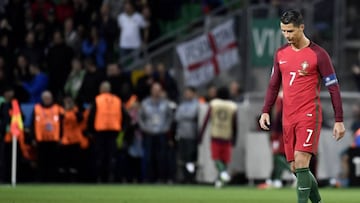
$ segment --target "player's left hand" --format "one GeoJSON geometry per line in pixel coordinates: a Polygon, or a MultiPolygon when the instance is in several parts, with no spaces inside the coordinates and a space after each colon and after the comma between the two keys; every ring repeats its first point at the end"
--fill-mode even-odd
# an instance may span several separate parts
{"type": "Polygon", "coordinates": [[[333,130],[333,136],[336,140],[337,141],[341,139],[343,136],[344,138],[345,132],[345,128],[343,122],[335,122],[333,130]]]}

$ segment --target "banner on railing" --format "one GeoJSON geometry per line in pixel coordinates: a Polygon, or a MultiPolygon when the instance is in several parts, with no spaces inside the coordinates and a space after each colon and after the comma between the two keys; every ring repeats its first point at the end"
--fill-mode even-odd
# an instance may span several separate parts
{"type": "Polygon", "coordinates": [[[237,44],[234,29],[234,20],[230,20],[212,29],[209,33],[197,37],[189,41],[179,44],[176,49],[183,67],[184,73],[185,84],[189,86],[199,86],[207,83],[220,73],[227,70],[239,62],[239,57],[237,44]]]}

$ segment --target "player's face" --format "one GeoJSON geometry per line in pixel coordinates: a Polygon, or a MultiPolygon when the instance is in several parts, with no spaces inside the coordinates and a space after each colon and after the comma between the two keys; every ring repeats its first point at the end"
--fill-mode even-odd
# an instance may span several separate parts
{"type": "Polygon", "coordinates": [[[295,45],[300,41],[303,36],[304,25],[302,24],[299,26],[298,27],[291,23],[287,24],[285,24],[281,23],[280,25],[282,33],[285,38],[289,44],[291,44],[295,45]]]}

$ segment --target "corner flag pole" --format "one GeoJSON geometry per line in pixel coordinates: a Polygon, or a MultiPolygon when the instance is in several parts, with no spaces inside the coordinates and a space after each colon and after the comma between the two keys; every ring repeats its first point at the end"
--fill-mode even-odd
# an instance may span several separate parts
{"type": "Polygon", "coordinates": [[[18,101],[15,99],[12,100],[11,119],[10,128],[10,132],[12,136],[12,156],[11,175],[11,183],[12,187],[16,187],[16,181],[17,163],[17,141],[18,137],[23,133],[24,126],[23,128],[23,123],[21,115],[20,108],[18,101]]]}
{"type": "Polygon", "coordinates": [[[12,135],[12,157],[11,174],[11,183],[12,187],[16,187],[16,180],[17,176],[16,178],[17,168],[17,137],[16,135],[12,135]]]}

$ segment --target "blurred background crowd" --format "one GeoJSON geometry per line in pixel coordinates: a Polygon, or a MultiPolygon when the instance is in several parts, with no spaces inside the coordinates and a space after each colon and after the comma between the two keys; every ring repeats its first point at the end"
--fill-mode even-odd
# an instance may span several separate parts
{"type": "MultiPolygon", "coordinates": [[[[167,60],[151,60],[136,64],[148,53],[172,41],[164,40],[154,46],[148,46],[177,27],[185,25],[188,21],[182,20],[191,16],[206,16],[218,8],[224,8],[217,11],[215,16],[224,15],[229,10],[224,7],[228,1],[218,0],[64,0],[1,0],[0,5],[0,92],[1,96],[0,135],[0,182],[8,182],[10,178],[11,148],[8,125],[10,118],[11,100],[16,98],[21,105],[25,127],[24,134],[19,137],[18,177],[20,181],[122,182],[195,182],[194,174],[185,165],[186,161],[196,161],[196,153],[189,156],[184,151],[190,150],[181,143],[187,139],[197,142],[196,133],[190,137],[183,137],[181,131],[192,126],[197,131],[198,116],[194,114],[183,115],[191,105],[197,106],[216,98],[216,93],[220,85],[228,88],[232,100],[240,104],[245,100],[245,91],[257,90],[253,81],[245,80],[245,76],[254,79],[249,73],[229,78],[223,83],[209,83],[199,91],[192,87],[184,87],[176,71],[174,65],[170,66],[167,60]],[[120,99],[122,105],[120,109],[110,109],[118,112],[122,117],[121,128],[113,131],[108,140],[99,139],[99,133],[96,124],[96,114],[99,108],[96,97],[109,93],[120,99]],[[37,120],[52,118],[51,125],[45,122],[43,128],[58,128],[58,134],[48,140],[40,136],[37,120]],[[77,134],[76,140],[69,139],[69,134],[77,134]],[[186,5],[190,10],[183,9],[186,5]]],[[[348,1],[345,38],[360,39],[358,9],[356,2],[348,1]]],[[[360,52],[352,50],[351,69],[339,71],[343,79],[352,78],[356,85],[349,85],[352,92],[360,92],[360,52]]],[[[327,11],[332,12],[334,7],[317,13],[315,18],[319,20],[315,27],[319,32],[312,33],[314,41],[328,48],[329,26],[326,21],[327,11]]],[[[277,1],[237,1],[236,8],[241,8],[247,3],[255,5],[269,5],[278,9],[276,14],[287,8],[282,0],[277,1]]],[[[352,125],[350,131],[355,134],[360,128],[360,103],[352,106],[352,125]]],[[[207,22],[205,20],[190,26],[193,30],[207,22]]],[[[261,16],[262,12],[254,14],[261,16]]]]}

